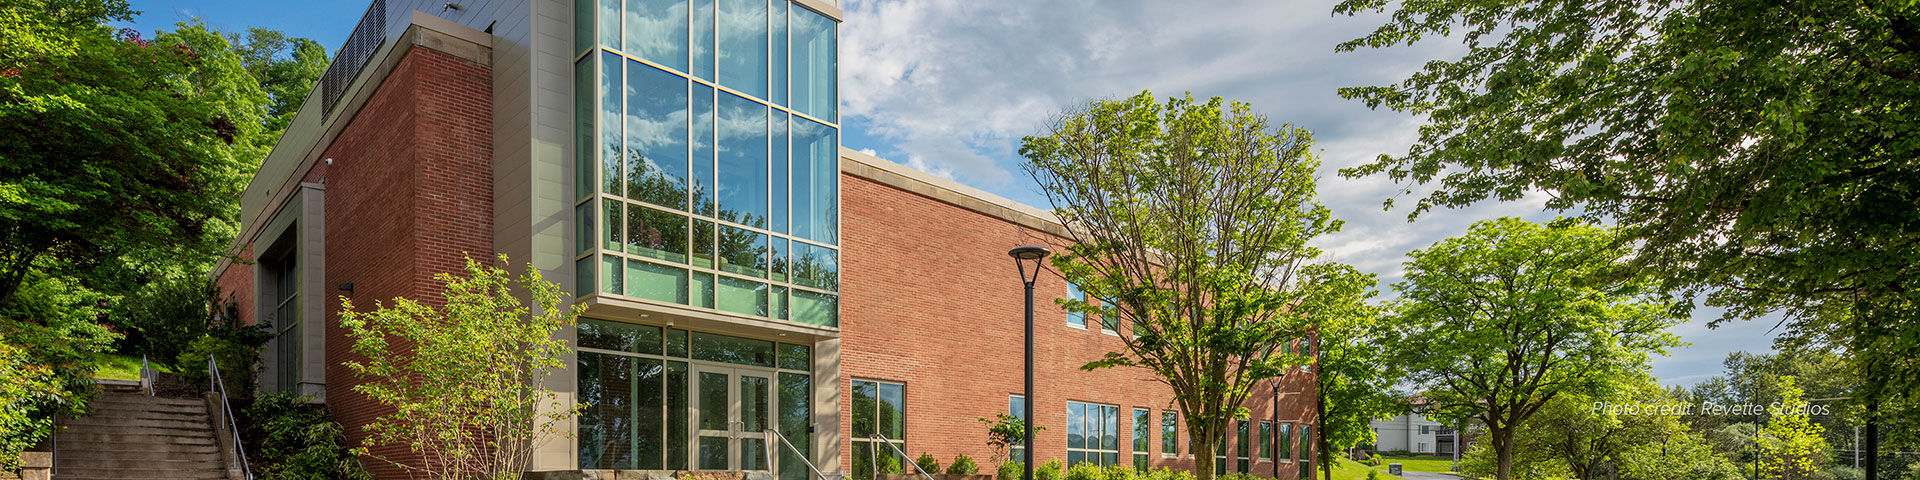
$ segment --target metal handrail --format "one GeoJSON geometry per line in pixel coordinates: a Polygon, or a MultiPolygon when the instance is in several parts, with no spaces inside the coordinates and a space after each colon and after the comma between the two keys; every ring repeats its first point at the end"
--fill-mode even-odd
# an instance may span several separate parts
{"type": "Polygon", "coordinates": [[[146,391],[150,397],[154,396],[153,386],[156,382],[157,372],[150,368],[147,357],[144,353],[142,356],[142,364],[140,372],[140,378],[141,388],[146,391]]]}
{"type": "Polygon", "coordinates": [[[224,387],[224,382],[217,367],[217,363],[212,355],[208,356],[208,370],[210,374],[210,391],[218,393],[221,406],[224,412],[227,426],[230,430],[234,451],[238,459],[245,479],[253,480],[253,476],[242,446],[240,433],[230,405],[227,391],[224,387]]]}
{"type": "MultiPolygon", "coordinates": [[[[784,435],[773,429],[769,428],[763,430],[776,438],[799,458],[807,467],[811,471],[822,480],[831,480],[814,465],[810,461],[804,453],[799,451],[784,435]]],[[[774,470],[774,455],[767,455],[768,471],[777,474],[774,470]]]]}
{"type": "MultiPolygon", "coordinates": [[[[918,473],[927,480],[933,480],[930,474],[923,469],[895,445],[886,436],[876,433],[869,435],[869,440],[875,440],[879,443],[883,444],[896,453],[903,461],[903,463],[913,465],[914,471],[918,473]]],[[[877,462],[877,458],[874,454],[874,449],[870,448],[870,464],[874,470],[878,473],[879,465],[877,462]]]]}

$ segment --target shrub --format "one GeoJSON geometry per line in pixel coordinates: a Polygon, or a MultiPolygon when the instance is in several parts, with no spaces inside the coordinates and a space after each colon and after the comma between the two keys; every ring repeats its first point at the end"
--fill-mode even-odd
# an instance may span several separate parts
{"type": "Polygon", "coordinates": [[[244,442],[252,448],[261,466],[258,478],[265,480],[319,479],[372,479],[350,452],[340,425],[329,418],[324,408],[307,403],[303,398],[283,393],[269,393],[260,396],[241,412],[245,419],[244,442]]]}
{"type": "Polygon", "coordinates": [[[1010,459],[1000,463],[996,471],[996,480],[1021,480],[1024,476],[1024,464],[1010,459]]]}
{"type": "Polygon", "coordinates": [[[975,475],[978,471],[978,467],[974,461],[964,453],[957,456],[944,472],[951,475],[975,475]]]}
{"type": "Polygon", "coordinates": [[[1106,476],[1101,467],[1092,463],[1078,463],[1066,469],[1064,473],[1064,480],[1106,480],[1106,476]]]}
{"type": "Polygon", "coordinates": [[[209,356],[213,357],[218,365],[226,389],[230,396],[247,397],[253,392],[258,363],[258,345],[249,345],[209,334],[200,336],[183,348],[175,359],[172,369],[188,384],[203,388],[209,386],[210,376],[206,365],[209,356]]]}
{"type": "Polygon", "coordinates": [[[1865,480],[1865,473],[1863,469],[1846,466],[1834,466],[1825,471],[1834,480],[1865,480]]]}
{"type": "Polygon", "coordinates": [[[1061,461],[1056,459],[1047,462],[1036,468],[1034,474],[1035,480],[1062,480],[1063,465],[1061,461]]]}
{"type": "Polygon", "coordinates": [[[897,474],[902,473],[902,466],[897,458],[893,455],[882,455],[878,460],[878,467],[876,473],[887,474],[897,474]]]}
{"type": "Polygon", "coordinates": [[[937,460],[933,456],[928,453],[924,453],[916,459],[914,463],[918,467],[919,471],[931,474],[941,472],[941,468],[937,460]]]}
{"type": "Polygon", "coordinates": [[[1161,468],[1148,473],[1143,477],[1147,480],[1194,480],[1194,474],[1190,471],[1182,469],[1161,468]]]}
{"type": "Polygon", "coordinates": [[[1379,480],[1378,471],[1374,470],[1369,470],[1367,475],[1366,480],[1379,480]]]}

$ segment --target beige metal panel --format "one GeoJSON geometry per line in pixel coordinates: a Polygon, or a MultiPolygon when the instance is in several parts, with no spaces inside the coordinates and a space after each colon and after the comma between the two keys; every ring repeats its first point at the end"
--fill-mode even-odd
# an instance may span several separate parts
{"type": "Polygon", "coordinates": [[[841,338],[822,338],[814,343],[813,370],[813,391],[814,432],[811,449],[815,466],[822,472],[832,473],[841,471],[843,466],[839,465],[841,440],[840,386],[842,377],[841,360],[841,338]]]}
{"type": "Polygon", "coordinates": [[[325,207],[325,189],[322,183],[301,183],[300,188],[298,235],[301,314],[302,318],[299,328],[301,352],[298,394],[309,395],[308,400],[318,404],[324,401],[326,380],[326,306],[335,296],[328,294],[335,289],[326,282],[325,207]]]}

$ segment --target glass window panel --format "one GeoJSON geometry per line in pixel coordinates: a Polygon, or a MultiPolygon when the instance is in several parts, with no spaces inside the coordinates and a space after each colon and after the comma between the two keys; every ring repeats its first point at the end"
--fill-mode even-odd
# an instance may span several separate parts
{"type": "Polygon", "coordinates": [[[686,209],[688,164],[686,143],[688,123],[687,81],[681,77],[636,61],[628,61],[626,84],[625,160],[626,197],[676,209],[686,209]]]}
{"type": "MultiPolygon", "coordinates": [[[[1071,326],[1084,328],[1086,326],[1084,313],[1068,311],[1067,316],[1070,327],[1071,326]]],[[[1085,293],[1076,285],[1068,282],[1069,297],[1074,300],[1085,301],[1085,293]]]]}
{"type": "MultiPolygon", "coordinates": [[[[622,122],[624,99],[622,67],[625,62],[619,55],[601,50],[601,71],[600,87],[601,105],[600,114],[601,158],[602,162],[601,177],[604,192],[615,195],[622,195],[622,159],[624,155],[622,122]]],[[[618,0],[609,0],[617,4],[618,0]]],[[[617,5],[615,17],[617,23],[617,5]]]]}
{"type": "Polygon", "coordinates": [[[789,281],[788,275],[788,261],[789,239],[774,236],[771,240],[771,260],[768,277],[773,280],[782,282],[789,281]]]}
{"type": "MultiPolygon", "coordinates": [[[[1101,408],[1103,425],[1101,429],[1102,449],[1118,451],[1118,407],[1114,406],[1104,406],[1101,408]]],[[[1106,462],[1110,465],[1114,462],[1106,462]]]]}
{"type": "MultiPolygon", "coordinates": [[[[597,168],[595,161],[598,148],[594,143],[597,113],[594,108],[595,98],[594,55],[587,55],[575,64],[575,139],[574,152],[575,158],[573,198],[578,199],[589,195],[595,191],[595,184],[594,174],[597,168]]],[[[577,2],[581,5],[586,5],[590,9],[592,5],[586,2],[577,2]]]]}
{"type": "Polygon", "coordinates": [[[761,98],[766,98],[768,50],[767,0],[718,0],[718,70],[717,75],[719,84],[761,98]]]}
{"type": "MultiPolygon", "coordinates": [[[[688,438],[689,409],[688,392],[688,367],[685,362],[667,361],[666,366],[665,384],[666,428],[668,441],[666,445],[666,468],[670,470],[680,470],[686,468],[688,453],[687,445],[684,439],[688,438]]],[[[684,339],[684,331],[679,331],[680,338],[684,339]]],[[[673,337],[671,330],[669,338],[673,337]]]]}
{"type": "Polygon", "coordinates": [[[621,45],[620,39],[621,31],[620,27],[621,5],[621,0],[599,0],[600,7],[597,17],[599,21],[599,44],[606,46],[616,48],[621,45]]]}
{"type": "Polygon", "coordinates": [[[834,327],[838,325],[837,296],[806,291],[791,290],[791,316],[793,321],[815,325],[834,327]]]}
{"type": "Polygon", "coordinates": [[[1067,435],[1069,448],[1086,448],[1086,419],[1085,404],[1077,403],[1069,403],[1069,417],[1067,423],[1068,428],[1067,435]]]}
{"type": "Polygon", "coordinates": [[[724,276],[720,276],[718,282],[716,303],[718,309],[731,312],[757,316],[767,316],[768,303],[767,298],[767,285],[759,282],[724,276]]]}
{"type": "Polygon", "coordinates": [[[1137,453],[1133,455],[1134,467],[1136,471],[1145,472],[1150,469],[1150,464],[1148,455],[1143,453],[1137,453]]]}
{"type": "Polygon", "coordinates": [[[878,386],[875,382],[854,380],[851,385],[853,403],[852,422],[852,432],[855,440],[865,439],[874,433],[875,429],[877,411],[876,407],[878,386]]]}
{"type": "Polygon", "coordinates": [[[770,367],[774,366],[774,342],[698,332],[692,332],[692,359],[757,366],[770,367]]]}
{"type": "Polygon", "coordinates": [[[1109,452],[1101,454],[1101,465],[1106,466],[1111,466],[1117,464],[1117,452],[1109,452]]]}
{"type": "Polygon", "coordinates": [[[1162,454],[1169,456],[1174,456],[1178,454],[1178,413],[1171,411],[1163,411],[1162,417],[1161,432],[1162,454]]]}
{"type": "Polygon", "coordinates": [[[579,418],[579,460],[582,468],[599,469],[631,469],[634,463],[632,418],[634,377],[632,365],[636,358],[579,351],[577,359],[580,401],[587,403],[579,418]]]}
{"type": "Polygon", "coordinates": [[[605,227],[604,244],[603,248],[618,251],[623,250],[624,239],[623,230],[623,221],[622,202],[600,202],[605,208],[604,223],[605,227]]]}
{"type": "Polygon", "coordinates": [[[1269,459],[1273,458],[1273,424],[1270,422],[1261,422],[1259,434],[1259,457],[1263,459],[1269,459]]]}
{"type": "Polygon", "coordinates": [[[787,91],[788,75],[787,59],[788,55],[788,11],[790,6],[788,0],[770,0],[771,6],[769,17],[771,44],[770,78],[772,82],[768,98],[775,104],[784,105],[788,103],[787,91]]]}
{"type": "Polygon", "coordinates": [[[1279,442],[1282,460],[1292,460],[1294,452],[1292,438],[1292,424],[1288,423],[1284,423],[1279,426],[1279,442]]]}
{"type": "Polygon", "coordinates": [[[1313,455],[1312,430],[1312,425],[1301,425],[1299,428],[1299,458],[1303,461],[1310,461],[1313,455]]]}
{"type": "Polygon", "coordinates": [[[794,283],[805,286],[828,290],[838,290],[838,251],[831,248],[813,245],[802,242],[793,242],[794,256],[794,283]]]}
{"type": "Polygon", "coordinates": [[[766,454],[764,445],[765,441],[765,437],[744,437],[739,439],[740,457],[740,461],[742,466],[753,465],[753,469],[758,469],[762,466],[767,465],[766,454]]]}
{"type": "Polygon", "coordinates": [[[626,23],[624,33],[624,49],[627,54],[683,71],[687,69],[688,53],[685,47],[688,41],[689,7],[687,0],[626,0],[626,23]]]}
{"type": "Polygon", "coordinates": [[[1150,439],[1151,433],[1151,410],[1137,407],[1133,412],[1132,451],[1139,452],[1149,451],[1151,447],[1150,439]]]}
{"type": "Polygon", "coordinates": [[[1249,467],[1249,458],[1251,441],[1249,424],[1245,421],[1237,421],[1238,436],[1235,441],[1236,447],[1237,471],[1244,473],[1248,471],[1249,467]]]}
{"type": "Polygon", "coordinates": [[[795,370],[811,371],[811,347],[807,345],[781,343],[778,347],[778,362],[779,368],[795,370]]]}
{"type": "Polygon", "coordinates": [[[706,268],[713,268],[715,264],[714,235],[715,234],[714,223],[707,221],[695,219],[692,223],[693,227],[690,239],[692,246],[691,262],[694,266],[706,268]]]}
{"type": "Polygon", "coordinates": [[[713,215],[714,147],[715,121],[714,88],[694,82],[691,87],[690,102],[691,108],[689,136],[690,148],[690,190],[692,201],[690,212],[702,215],[713,215]]]}
{"type": "Polygon", "coordinates": [[[595,256],[590,255],[576,260],[576,266],[574,291],[575,297],[583,297],[588,294],[595,292],[594,277],[594,268],[595,256]]]}
{"type": "Polygon", "coordinates": [[[789,319],[790,301],[788,297],[789,288],[783,287],[775,286],[771,288],[769,303],[769,316],[773,318],[782,319],[789,319]]]}
{"type": "Polygon", "coordinates": [[[604,349],[643,354],[659,355],[662,334],[660,327],[615,322],[591,319],[583,319],[578,325],[578,345],[582,347],[604,349]]]}
{"type": "Polygon", "coordinates": [[[719,225],[718,240],[720,252],[720,270],[733,273],[763,278],[767,277],[768,247],[768,235],[744,229],[723,225],[719,225]]]}
{"type": "Polygon", "coordinates": [[[718,219],[755,227],[765,227],[767,218],[768,164],[768,107],[733,94],[721,92],[718,99],[718,157],[716,194],[719,202],[718,219]]]}
{"type": "Polygon", "coordinates": [[[715,9],[714,0],[692,0],[692,22],[691,47],[692,67],[690,73],[699,78],[712,80],[714,76],[715,9]]]}
{"type": "Polygon", "coordinates": [[[635,433],[636,468],[646,470],[662,469],[662,457],[667,439],[663,431],[663,370],[662,359],[636,358],[634,362],[636,370],[634,391],[636,408],[634,417],[635,433]]]}
{"type": "Polygon", "coordinates": [[[693,273],[690,291],[690,300],[689,305],[713,309],[715,288],[713,275],[705,273],[693,273]]]}
{"type": "MultiPolygon", "coordinates": [[[[777,428],[801,454],[797,455],[792,451],[778,446],[776,450],[782,452],[779,461],[779,480],[808,480],[808,469],[802,462],[803,456],[811,456],[811,439],[808,429],[811,423],[810,394],[810,375],[779,372],[779,385],[777,419],[777,428]]],[[[783,364],[789,356],[784,349],[782,354],[783,368],[789,368],[783,364]]],[[[795,345],[782,345],[783,349],[795,345]]]]}
{"type": "Polygon", "coordinates": [[[790,180],[791,230],[796,237],[828,244],[837,244],[838,172],[837,132],[831,127],[804,118],[792,117],[791,134],[791,165],[790,180]]]}
{"type": "Polygon", "coordinates": [[[905,441],[904,418],[904,386],[899,384],[880,383],[878,390],[878,432],[893,441],[905,441]]]}
{"type": "Polygon", "coordinates": [[[593,47],[596,37],[595,27],[596,23],[594,16],[597,4],[593,2],[583,1],[575,1],[574,6],[574,23],[573,52],[583,52],[593,47]]]}
{"type": "Polygon", "coordinates": [[[1085,453],[1080,451],[1069,451],[1067,465],[1070,466],[1086,462],[1085,453]]]}
{"type": "Polygon", "coordinates": [[[741,414],[742,431],[758,433],[764,431],[768,426],[768,419],[771,413],[769,392],[770,378],[751,375],[741,375],[738,377],[741,414]]]}
{"type": "Polygon", "coordinates": [[[600,284],[604,293],[621,294],[625,291],[622,272],[622,259],[611,255],[601,255],[602,263],[600,270],[600,284]]]}
{"type": "Polygon", "coordinates": [[[688,273],[686,269],[637,260],[626,261],[627,296],[672,303],[687,304],[689,300],[688,273]]]}
{"type": "Polygon", "coordinates": [[[576,226],[576,254],[584,253],[592,249],[592,242],[597,233],[595,218],[597,216],[595,211],[596,205],[592,200],[578,205],[575,210],[576,226]]]}
{"type": "Polygon", "coordinates": [[[699,438],[699,468],[709,470],[724,470],[728,468],[728,437],[704,437],[699,438]]]}
{"type": "Polygon", "coordinates": [[[632,254],[686,264],[688,249],[688,218],[680,214],[655,209],[639,205],[627,205],[626,210],[626,251],[632,254]]]}
{"type": "MultiPolygon", "coordinates": [[[[789,212],[788,207],[788,189],[791,181],[788,170],[790,142],[788,133],[790,120],[788,115],[775,111],[770,122],[771,137],[769,144],[772,148],[770,157],[771,175],[770,209],[768,216],[768,229],[776,233],[784,234],[788,233],[789,212]]],[[[774,0],[778,3],[786,3],[782,0],[774,0]]]]}
{"type": "Polygon", "coordinates": [[[670,328],[666,330],[666,342],[665,351],[667,356],[682,358],[688,357],[688,332],[684,330],[670,328]]]}
{"type": "Polygon", "coordinates": [[[837,121],[836,77],[835,73],[837,57],[836,22],[811,10],[800,8],[791,10],[791,78],[792,106],[797,110],[808,115],[828,121],[837,121]]]}
{"type": "Polygon", "coordinates": [[[699,377],[699,399],[698,428],[702,430],[729,430],[728,393],[729,374],[714,372],[700,372],[699,377]]]}

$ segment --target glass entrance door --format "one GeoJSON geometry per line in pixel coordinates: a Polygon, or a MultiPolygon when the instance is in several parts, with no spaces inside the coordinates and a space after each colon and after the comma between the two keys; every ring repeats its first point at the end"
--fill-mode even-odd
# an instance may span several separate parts
{"type": "Polygon", "coordinates": [[[772,372],[740,368],[696,366],[696,378],[693,390],[695,427],[695,468],[699,470],[767,471],[767,435],[763,432],[770,427],[772,372]]]}

